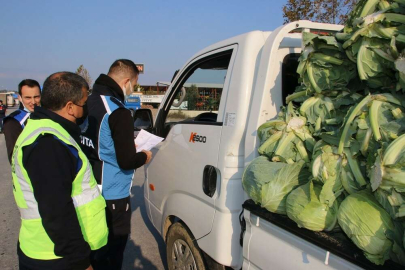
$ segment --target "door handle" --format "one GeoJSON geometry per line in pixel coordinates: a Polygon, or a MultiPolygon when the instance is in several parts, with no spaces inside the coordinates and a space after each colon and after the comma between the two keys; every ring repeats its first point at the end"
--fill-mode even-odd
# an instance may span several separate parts
{"type": "Polygon", "coordinates": [[[217,179],[217,172],[215,167],[210,165],[206,165],[204,168],[203,175],[203,185],[202,185],[204,193],[208,196],[212,198],[216,191],[217,179]]]}

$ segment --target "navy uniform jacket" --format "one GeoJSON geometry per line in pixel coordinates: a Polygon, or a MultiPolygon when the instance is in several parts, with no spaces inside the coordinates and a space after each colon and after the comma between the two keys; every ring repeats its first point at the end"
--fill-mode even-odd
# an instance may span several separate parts
{"type": "Polygon", "coordinates": [[[143,165],[146,161],[147,156],[144,152],[137,153],[135,147],[133,132],[133,119],[129,110],[125,108],[123,103],[124,99],[123,92],[116,82],[107,75],[102,74],[96,81],[93,87],[93,90],[87,101],[89,113],[87,121],[83,128],[81,141],[83,150],[86,154],[91,162],[95,178],[99,184],[102,184],[102,194],[106,200],[113,200],[127,198],[130,194],[130,190],[135,169],[143,165]]]}
{"type": "Polygon", "coordinates": [[[3,129],[5,137],[6,143],[7,153],[9,160],[10,164],[11,163],[11,159],[14,147],[17,140],[22,131],[26,124],[30,116],[30,113],[20,109],[15,111],[6,117],[3,121],[3,129]]]}

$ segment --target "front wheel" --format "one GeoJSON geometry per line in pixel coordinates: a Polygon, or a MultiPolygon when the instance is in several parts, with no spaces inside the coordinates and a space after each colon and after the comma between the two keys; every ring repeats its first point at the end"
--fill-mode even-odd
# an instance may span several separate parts
{"type": "Polygon", "coordinates": [[[206,270],[202,254],[194,238],[192,238],[191,233],[180,223],[176,223],[171,226],[167,235],[166,250],[167,259],[168,265],[169,270],[179,269],[184,270],[206,270]]]}

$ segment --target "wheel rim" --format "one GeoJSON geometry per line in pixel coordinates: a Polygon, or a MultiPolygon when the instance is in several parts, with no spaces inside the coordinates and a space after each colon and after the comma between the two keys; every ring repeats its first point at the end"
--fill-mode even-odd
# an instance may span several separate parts
{"type": "Polygon", "coordinates": [[[192,253],[190,248],[186,242],[180,239],[176,239],[173,244],[172,257],[172,261],[174,268],[174,269],[189,270],[197,270],[195,259],[192,253]]]}

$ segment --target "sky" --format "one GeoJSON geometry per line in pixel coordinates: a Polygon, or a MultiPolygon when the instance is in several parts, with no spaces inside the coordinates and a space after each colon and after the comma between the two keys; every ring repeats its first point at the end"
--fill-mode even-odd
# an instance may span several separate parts
{"type": "Polygon", "coordinates": [[[42,85],[47,76],[58,71],[75,71],[82,64],[88,70],[93,81],[102,73],[106,73],[115,59],[126,58],[145,65],[145,73],[140,75],[139,80],[140,85],[155,85],[157,81],[170,81],[175,71],[183,66],[195,53],[208,46],[222,40],[251,31],[257,30],[270,31],[283,24],[282,7],[287,0],[252,0],[248,1],[234,0],[174,0],[170,1],[146,0],[142,1],[138,0],[97,1],[87,0],[52,1],[48,0],[30,1],[21,0],[17,1],[0,0],[0,89],[17,90],[18,83],[25,78],[36,79],[42,85]]]}

